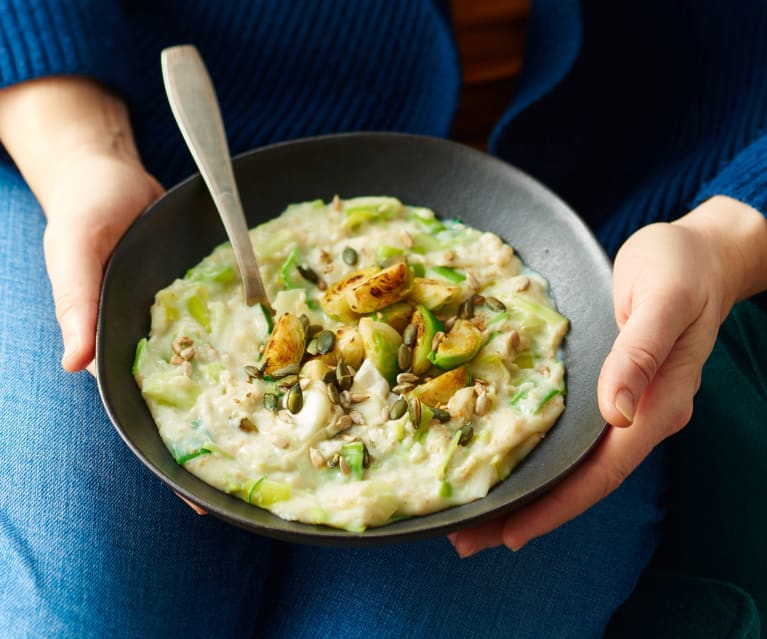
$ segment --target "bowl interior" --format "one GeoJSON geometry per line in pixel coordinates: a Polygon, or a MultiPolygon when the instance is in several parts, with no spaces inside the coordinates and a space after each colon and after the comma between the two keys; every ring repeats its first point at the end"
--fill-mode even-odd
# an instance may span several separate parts
{"type": "Polygon", "coordinates": [[[177,465],[163,444],[131,373],[136,344],[149,330],[149,310],[156,291],[168,285],[227,238],[201,177],[194,176],[174,188],[137,220],[115,250],[104,278],[97,334],[97,368],[99,387],[107,412],[121,436],[144,464],[167,484],[214,515],[236,525],[272,537],[299,542],[329,544],[371,544],[443,534],[468,524],[479,522],[523,505],[564,477],[595,446],[605,427],[596,402],[597,373],[615,335],[611,300],[609,263],[596,241],[576,215],[561,200],[525,174],[488,155],[451,142],[412,135],[365,133],[321,137],[289,142],[253,151],[234,159],[235,172],[250,227],[279,214],[290,203],[319,198],[394,195],[407,204],[427,206],[443,217],[458,218],[473,226],[495,232],[511,244],[529,266],[546,276],[559,310],[572,321],[563,349],[567,376],[567,409],[546,438],[518,468],[481,500],[430,515],[408,519],[360,534],[286,521],[215,490],[177,465]]]}

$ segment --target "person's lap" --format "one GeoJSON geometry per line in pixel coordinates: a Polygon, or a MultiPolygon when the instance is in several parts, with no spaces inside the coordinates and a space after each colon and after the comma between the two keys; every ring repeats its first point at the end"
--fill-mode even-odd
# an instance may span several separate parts
{"type": "Polygon", "coordinates": [[[59,366],[61,347],[42,258],[43,217],[33,198],[12,168],[0,171],[0,386],[0,437],[4,446],[0,474],[0,546],[4,568],[0,577],[0,624],[7,636],[116,637],[360,636],[573,636],[598,635],[612,612],[629,593],[657,543],[663,480],[662,457],[655,454],[618,492],[579,519],[516,553],[499,548],[460,561],[445,538],[372,549],[302,547],[269,542],[208,517],[197,517],[134,458],[105,418],[93,379],[87,374],[68,375],[59,366]]]}

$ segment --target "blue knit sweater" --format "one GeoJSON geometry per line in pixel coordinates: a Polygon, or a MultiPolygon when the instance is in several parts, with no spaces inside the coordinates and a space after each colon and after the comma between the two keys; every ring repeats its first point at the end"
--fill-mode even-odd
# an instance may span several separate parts
{"type": "MultiPolygon", "coordinates": [[[[568,201],[588,221],[611,255],[631,231],[651,221],[674,218],[711,193],[729,194],[767,213],[767,4],[762,0],[740,0],[737,7],[727,0],[647,0],[632,3],[603,0],[534,0],[524,69],[514,100],[493,134],[490,150],[536,176],[568,201]]],[[[149,169],[168,186],[194,170],[172,119],[161,84],[158,52],[167,45],[190,42],[198,45],[216,83],[233,153],[275,141],[328,132],[375,129],[449,136],[460,88],[460,69],[448,22],[438,2],[426,0],[112,0],[0,0],[0,87],[48,74],[72,73],[95,77],[121,94],[130,105],[140,151],[149,169]]]]}

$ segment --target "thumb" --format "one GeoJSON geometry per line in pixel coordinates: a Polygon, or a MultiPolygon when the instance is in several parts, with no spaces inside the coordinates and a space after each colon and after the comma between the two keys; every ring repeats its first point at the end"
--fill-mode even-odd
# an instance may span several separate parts
{"type": "Polygon", "coordinates": [[[627,426],[633,422],[639,400],[644,391],[668,356],[677,340],[690,324],[688,317],[671,294],[665,294],[661,292],[647,297],[632,308],[602,367],[598,384],[598,399],[601,412],[606,421],[615,426],[627,426]]]}
{"type": "Polygon", "coordinates": [[[64,343],[63,368],[70,372],[82,370],[93,360],[95,349],[95,331],[103,264],[93,249],[77,235],[73,236],[70,230],[58,227],[52,223],[46,228],[44,242],[46,262],[51,283],[56,314],[61,330],[64,343]]]}

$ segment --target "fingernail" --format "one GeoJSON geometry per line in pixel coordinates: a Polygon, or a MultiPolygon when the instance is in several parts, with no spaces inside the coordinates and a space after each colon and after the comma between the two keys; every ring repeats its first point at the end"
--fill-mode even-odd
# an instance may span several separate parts
{"type": "Polygon", "coordinates": [[[69,336],[64,339],[64,352],[62,358],[62,365],[65,365],[69,359],[73,357],[79,349],[79,341],[75,335],[69,336]]]}
{"type": "Polygon", "coordinates": [[[632,393],[624,388],[618,391],[615,396],[614,405],[617,411],[629,422],[633,422],[635,411],[634,399],[632,393]]]}

